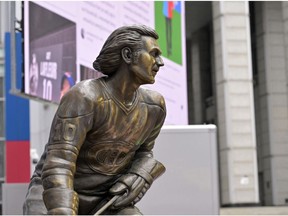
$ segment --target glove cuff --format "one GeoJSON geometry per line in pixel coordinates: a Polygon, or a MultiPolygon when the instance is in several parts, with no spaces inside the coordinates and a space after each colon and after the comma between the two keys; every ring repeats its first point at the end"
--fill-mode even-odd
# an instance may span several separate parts
{"type": "Polygon", "coordinates": [[[129,173],[137,174],[147,181],[148,184],[151,185],[155,179],[162,175],[166,170],[166,169],[162,163],[158,161],[153,158],[147,157],[142,157],[144,158],[139,158],[134,161],[132,166],[129,171],[129,173]]]}
{"type": "Polygon", "coordinates": [[[141,176],[150,186],[153,183],[154,179],[145,169],[141,168],[135,169],[137,168],[131,168],[129,172],[130,173],[135,174],[141,176]]]}
{"type": "Polygon", "coordinates": [[[64,214],[73,215],[77,214],[77,213],[79,202],[78,194],[74,191],[70,189],[52,188],[48,189],[43,192],[43,199],[49,214],[64,214]]]}

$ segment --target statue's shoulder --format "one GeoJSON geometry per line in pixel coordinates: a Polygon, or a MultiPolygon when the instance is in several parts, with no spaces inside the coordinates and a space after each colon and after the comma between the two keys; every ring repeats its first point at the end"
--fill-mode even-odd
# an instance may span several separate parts
{"type": "Polygon", "coordinates": [[[102,90],[103,88],[101,84],[100,83],[100,79],[87,79],[89,80],[85,80],[81,81],[71,88],[70,91],[74,94],[78,95],[86,99],[94,100],[98,97],[102,95],[102,90]]]}
{"type": "Polygon", "coordinates": [[[72,117],[89,114],[90,113],[95,109],[96,103],[100,99],[98,98],[103,98],[102,96],[101,85],[99,81],[100,80],[93,79],[89,79],[91,80],[87,80],[81,81],[72,87],[63,97],[60,102],[59,108],[59,112],[64,116],[62,117],[72,117]]]}
{"type": "Polygon", "coordinates": [[[142,102],[152,105],[156,105],[158,106],[165,111],[166,109],[165,100],[163,96],[158,92],[153,90],[143,88],[139,88],[139,92],[143,101],[142,102]]]}

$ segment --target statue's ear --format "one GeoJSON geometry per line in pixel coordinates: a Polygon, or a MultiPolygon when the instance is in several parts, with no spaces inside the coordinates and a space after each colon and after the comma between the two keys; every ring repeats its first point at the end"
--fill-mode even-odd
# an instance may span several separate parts
{"type": "Polygon", "coordinates": [[[121,54],[124,61],[128,64],[130,64],[132,61],[132,52],[130,48],[129,47],[125,47],[121,50],[121,54]]]}

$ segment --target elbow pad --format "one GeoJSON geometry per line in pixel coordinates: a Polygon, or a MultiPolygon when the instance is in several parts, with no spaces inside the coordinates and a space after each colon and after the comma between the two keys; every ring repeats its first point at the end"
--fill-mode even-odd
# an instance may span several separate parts
{"type": "Polygon", "coordinates": [[[47,214],[50,215],[66,214],[67,215],[77,215],[78,211],[79,200],[78,195],[75,191],[69,189],[55,188],[51,188],[49,189],[44,191],[43,194],[43,199],[45,204],[48,211],[47,214]]]}

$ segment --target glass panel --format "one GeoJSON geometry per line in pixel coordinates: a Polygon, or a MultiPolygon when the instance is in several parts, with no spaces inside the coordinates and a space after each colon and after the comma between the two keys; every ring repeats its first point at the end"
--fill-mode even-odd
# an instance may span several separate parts
{"type": "Polygon", "coordinates": [[[0,76],[4,76],[4,49],[0,48],[0,76]]]}
{"type": "Polygon", "coordinates": [[[3,81],[3,77],[0,77],[0,98],[3,98],[3,88],[4,90],[3,81]]]}
{"type": "Polygon", "coordinates": [[[2,101],[0,101],[0,137],[4,137],[4,102],[2,101]]]}
{"type": "Polygon", "coordinates": [[[2,199],[2,185],[3,181],[0,181],[0,215],[2,215],[2,202],[3,204],[2,199]]]}
{"type": "Polygon", "coordinates": [[[4,58],[4,50],[1,46],[0,49],[0,58],[4,58]]]}
{"type": "Polygon", "coordinates": [[[0,61],[0,76],[3,77],[4,75],[4,66],[5,65],[1,64],[1,59],[0,61]]]}
{"type": "MultiPolygon", "coordinates": [[[[5,155],[4,148],[4,143],[5,143],[4,141],[0,141],[0,178],[4,178],[5,171],[4,168],[5,170],[4,163],[4,153],[5,155]]],[[[0,182],[1,184],[1,180],[0,182]]]]}

